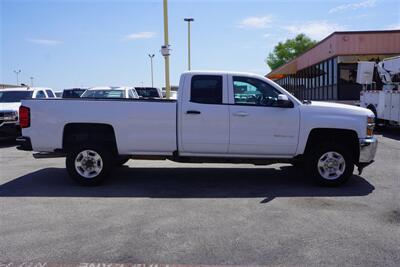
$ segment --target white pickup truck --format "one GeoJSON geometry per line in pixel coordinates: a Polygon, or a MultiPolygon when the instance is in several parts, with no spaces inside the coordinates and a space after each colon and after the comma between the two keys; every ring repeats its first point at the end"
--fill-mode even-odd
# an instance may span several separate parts
{"type": "Polygon", "coordinates": [[[48,88],[38,87],[19,87],[15,88],[10,88],[0,89],[0,140],[13,138],[14,139],[20,135],[21,131],[18,120],[18,111],[21,104],[21,99],[36,98],[54,98],[56,97],[52,89],[48,88]]]}
{"type": "Polygon", "coordinates": [[[378,143],[373,135],[374,115],[370,110],[354,106],[310,101],[301,102],[277,84],[261,76],[246,73],[226,72],[191,72],[183,73],[180,80],[177,100],[103,99],[72,99],[24,100],[20,109],[20,123],[23,135],[19,139],[19,149],[40,152],[33,155],[37,158],[62,156],[66,158],[66,166],[71,178],[84,185],[98,185],[117,166],[123,164],[129,159],[167,159],[178,162],[219,163],[239,163],[266,164],[282,162],[303,166],[316,181],[325,185],[340,185],[353,175],[354,165],[358,166],[360,171],[373,161],[378,143]]]}

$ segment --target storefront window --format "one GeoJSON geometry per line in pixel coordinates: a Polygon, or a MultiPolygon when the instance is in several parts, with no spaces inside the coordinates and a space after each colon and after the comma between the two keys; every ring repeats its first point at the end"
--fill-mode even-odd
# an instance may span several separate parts
{"type": "Polygon", "coordinates": [[[337,85],[333,85],[333,100],[337,100],[338,98],[338,94],[337,85]]]}
{"type": "Polygon", "coordinates": [[[337,58],[336,56],[333,60],[333,83],[331,84],[336,84],[338,83],[337,70],[338,69],[337,62],[337,58]]]}
{"type": "Polygon", "coordinates": [[[309,71],[308,67],[305,71],[305,85],[307,86],[305,86],[308,90],[309,86],[309,77],[308,79],[309,75],[308,69],[309,71]]]}
{"type": "Polygon", "coordinates": [[[328,78],[328,63],[326,60],[323,64],[324,74],[324,82],[323,95],[323,99],[327,99],[327,94],[328,78]]]}
{"type": "Polygon", "coordinates": [[[340,73],[339,80],[340,84],[354,84],[356,83],[357,73],[357,64],[339,64],[339,75],[340,73]]]}
{"type": "Polygon", "coordinates": [[[333,83],[333,71],[332,73],[333,67],[332,69],[333,65],[333,60],[331,59],[329,59],[328,64],[328,85],[332,85],[333,83]]]}
{"type": "Polygon", "coordinates": [[[324,78],[324,74],[323,63],[322,63],[320,64],[319,65],[319,87],[322,87],[324,83],[323,78],[324,78]]]}

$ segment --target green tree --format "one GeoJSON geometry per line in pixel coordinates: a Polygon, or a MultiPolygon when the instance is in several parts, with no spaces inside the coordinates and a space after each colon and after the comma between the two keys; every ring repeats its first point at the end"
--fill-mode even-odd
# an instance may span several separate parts
{"type": "Polygon", "coordinates": [[[267,65],[273,70],[288,62],[300,54],[304,52],[314,46],[318,42],[311,39],[304,34],[300,34],[292,39],[288,39],[284,42],[279,42],[274,48],[273,52],[269,53],[269,54],[266,60],[267,65]]]}

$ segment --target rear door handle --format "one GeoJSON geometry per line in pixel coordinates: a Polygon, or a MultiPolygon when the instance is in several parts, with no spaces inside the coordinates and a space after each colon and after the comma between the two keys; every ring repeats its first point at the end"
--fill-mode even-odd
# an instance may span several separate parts
{"type": "Polygon", "coordinates": [[[233,114],[235,116],[241,117],[245,117],[249,115],[247,112],[240,111],[233,114]]]}
{"type": "Polygon", "coordinates": [[[190,110],[186,111],[186,114],[201,114],[201,112],[196,110],[190,110]]]}

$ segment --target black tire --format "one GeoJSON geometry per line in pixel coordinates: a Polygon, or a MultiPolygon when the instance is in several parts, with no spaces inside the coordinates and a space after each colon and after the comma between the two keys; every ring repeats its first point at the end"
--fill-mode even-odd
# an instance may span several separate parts
{"type": "Polygon", "coordinates": [[[130,160],[130,157],[128,156],[119,156],[116,161],[116,163],[115,163],[117,167],[121,167],[130,160]]]}
{"type": "MultiPolygon", "coordinates": [[[[86,146],[76,147],[67,152],[66,161],[66,167],[70,177],[79,184],[87,186],[93,186],[101,184],[109,174],[113,167],[113,157],[111,152],[103,147],[94,145],[88,145],[86,146]],[[78,169],[82,172],[83,169],[86,169],[86,167],[76,167],[75,160],[78,160],[78,155],[84,151],[92,151],[96,153],[100,156],[101,162],[101,166],[101,170],[97,172],[90,174],[95,176],[89,178],[82,175],[78,170],[78,169]]],[[[100,166],[96,166],[99,170],[100,166]]],[[[82,157],[82,154],[79,156],[82,157]]]]}
{"type": "MultiPolygon", "coordinates": [[[[306,168],[307,172],[314,180],[317,184],[325,186],[338,186],[343,184],[349,180],[353,173],[354,169],[354,158],[348,149],[339,145],[333,144],[326,144],[315,148],[308,152],[306,159],[306,168]],[[344,164],[337,164],[339,170],[337,171],[342,174],[337,177],[333,176],[328,178],[326,176],[329,176],[329,172],[323,172],[326,168],[317,166],[319,162],[324,160],[323,156],[330,152],[335,152],[330,155],[333,155],[340,160],[340,155],[344,160],[344,164]],[[320,174],[325,173],[325,177],[320,174]]],[[[325,160],[328,159],[325,156],[325,160]]],[[[336,163],[340,161],[338,160],[336,163]]]]}

